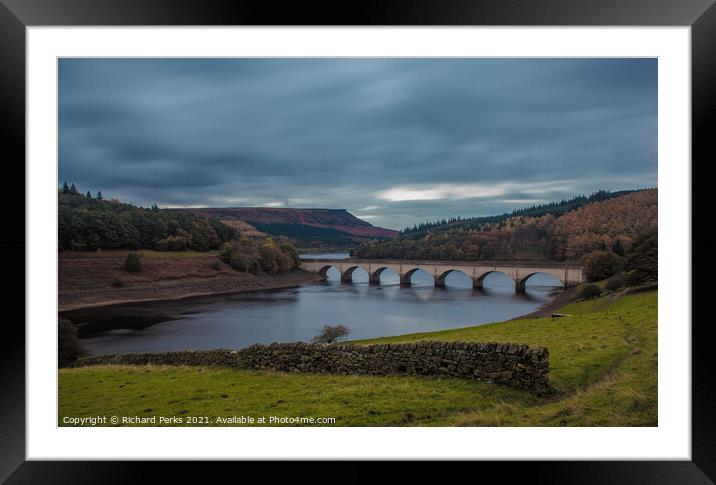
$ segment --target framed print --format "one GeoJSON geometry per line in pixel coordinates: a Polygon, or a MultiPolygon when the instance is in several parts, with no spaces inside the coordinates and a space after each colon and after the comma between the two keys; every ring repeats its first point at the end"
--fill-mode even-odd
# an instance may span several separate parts
{"type": "Polygon", "coordinates": [[[3,476],[9,483],[85,481],[135,480],[138,468],[98,460],[182,462],[188,460],[469,460],[500,469],[496,461],[514,460],[516,473],[546,481],[708,483],[714,478],[713,386],[706,329],[693,316],[693,298],[709,286],[692,281],[692,260],[709,242],[692,238],[692,222],[708,203],[691,185],[711,154],[707,129],[714,117],[716,7],[705,1],[614,4],[546,2],[475,2],[362,4],[349,16],[307,5],[276,6],[251,2],[199,4],[150,2],[2,2],[2,111],[6,152],[26,163],[6,180],[24,180],[25,217],[2,235],[9,266],[18,265],[24,250],[24,285],[9,284],[7,302],[23,301],[24,330],[12,325],[3,356],[3,476]]]}

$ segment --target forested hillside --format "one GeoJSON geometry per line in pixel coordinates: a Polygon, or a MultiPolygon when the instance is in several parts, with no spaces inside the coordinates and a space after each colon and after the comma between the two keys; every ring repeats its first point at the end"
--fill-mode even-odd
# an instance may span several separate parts
{"type": "Polygon", "coordinates": [[[479,229],[486,225],[508,220],[519,216],[530,217],[537,217],[549,214],[558,217],[563,214],[577,209],[591,203],[606,200],[628,194],[635,191],[620,191],[614,192],[601,190],[588,196],[583,195],[561,201],[527,207],[498,215],[490,216],[463,218],[458,217],[436,221],[417,224],[401,231],[401,235],[415,239],[423,237],[428,234],[451,229],[479,229]]]}
{"type": "Polygon", "coordinates": [[[100,192],[94,197],[88,192],[84,195],[78,192],[73,185],[69,188],[66,183],[58,195],[58,245],[60,250],[136,249],[179,250],[191,249],[201,251],[216,249],[223,243],[238,238],[237,230],[214,219],[208,219],[188,213],[178,213],[161,210],[154,206],[150,208],[143,208],[113,200],[104,200],[100,192]]]}
{"type": "Polygon", "coordinates": [[[600,192],[591,196],[518,211],[509,217],[502,216],[448,221],[431,225],[425,224],[408,231],[396,240],[363,244],[353,252],[355,256],[365,258],[388,258],[454,260],[575,260],[592,251],[607,249],[622,256],[635,238],[657,225],[657,189],[644,190],[617,194],[600,192]],[[423,230],[424,236],[416,237],[423,230]]]}
{"type": "Polygon", "coordinates": [[[552,236],[557,258],[575,259],[590,251],[617,247],[616,253],[620,252],[618,246],[630,247],[636,237],[657,225],[658,207],[658,194],[656,188],[637,192],[602,202],[588,205],[574,211],[567,213],[555,220],[552,229],[552,236]]]}

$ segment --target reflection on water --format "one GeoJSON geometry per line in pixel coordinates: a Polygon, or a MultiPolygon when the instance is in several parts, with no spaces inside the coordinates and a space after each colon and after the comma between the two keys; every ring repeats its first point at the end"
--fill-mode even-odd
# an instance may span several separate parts
{"type": "Polygon", "coordinates": [[[350,257],[350,253],[321,253],[301,254],[300,257],[302,259],[346,259],[350,257]]]}
{"type": "Polygon", "coordinates": [[[240,348],[256,343],[307,341],[319,332],[323,325],[343,323],[351,329],[350,338],[356,339],[462,327],[507,319],[533,311],[552,297],[559,282],[545,275],[536,275],[529,281],[527,294],[515,294],[513,280],[496,272],[486,277],[484,290],[474,290],[468,277],[461,273],[452,273],[446,278],[447,288],[435,288],[431,275],[419,271],[414,274],[411,287],[400,287],[398,275],[388,270],[381,274],[381,285],[368,284],[368,275],[361,269],[355,270],[353,283],[341,283],[338,271],[330,269],[328,282],[291,289],[165,302],[119,305],[110,307],[76,310],[62,314],[77,324],[86,345],[95,353],[158,351],[189,349],[240,348]]]}

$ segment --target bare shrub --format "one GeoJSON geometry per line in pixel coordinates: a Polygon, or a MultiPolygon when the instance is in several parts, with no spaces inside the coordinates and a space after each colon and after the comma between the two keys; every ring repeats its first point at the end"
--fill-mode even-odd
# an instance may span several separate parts
{"type": "Polygon", "coordinates": [[[336,342],[347,337],[350,333],[349,328],[341,324],[332,326],[328,325],[324,326],[321,334],[315,336],[312,340],[313,343],[318,343],[331,344],[336,342]]]}

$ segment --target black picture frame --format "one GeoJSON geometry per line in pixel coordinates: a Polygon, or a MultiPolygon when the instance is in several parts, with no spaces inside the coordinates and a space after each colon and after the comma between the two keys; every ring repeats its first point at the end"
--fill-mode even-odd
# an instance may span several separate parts
{"type": "MultiPolygon", "coordinates": [[[[324,4],[319,3],[233,0],[0,0],[0,133],[4,157],[6,225],[0,239],[6,269],[26,280],[20,258],[7,256],[25,251],[25,213],[16,209],[24,192],[25,126],[25,28],[30,26],[191,25],[470,25],[691,26],[692,49],[692,180],[703,179],[707,165],[715,159],[709,127],[716,126],[716,7],[713,0],[440,0],[382,0],[324,4]],[[7,190],[16,187],[21,194],[7,190]]],[[[530,483],[713,483],[716,478],[716,378],[710,366],[711,346],[707,333],[710,321],[694,321],[692,328],[692,461],[549,462],[481,463],[476,479],[488,480],[493,467],[499,476],[514,478],[527,477],[530,483]]],[[[25,285],[11,284],[5,291],[6,304],[13,303],[20,311],[11,318],[6,311],[0,355],[0,480],[12,483],[136,483],[150,477],[146,473],[155,466],[188,479],[190,462],[153,465],[147,462],[25,462],[25,332],[19,321],[24,318],[25,285]]],[[[693,221],[708,208],[708,191],[692,191],[693,221]]],[[[711,248],[708,239],[692,236],[693,258],[711,248]]],[[[709,287],[692,281],[692,301],[706,301],[709,287]]],[[[362,477],[354,463],[342,466],[341,482],[362,477]]],[[[315,468],[296,463],[287,474],[315,473],[315,468]]],[[[699,257],[704,274],[715,264],[699,257]]],[[[229,464],[211,465],[216,473],[229,464]]],[[[272,479],[282,479],[272,467],[272,479]]],[[[422,467],[414,466],[413,472],[423,473],[422,467]]]]}

